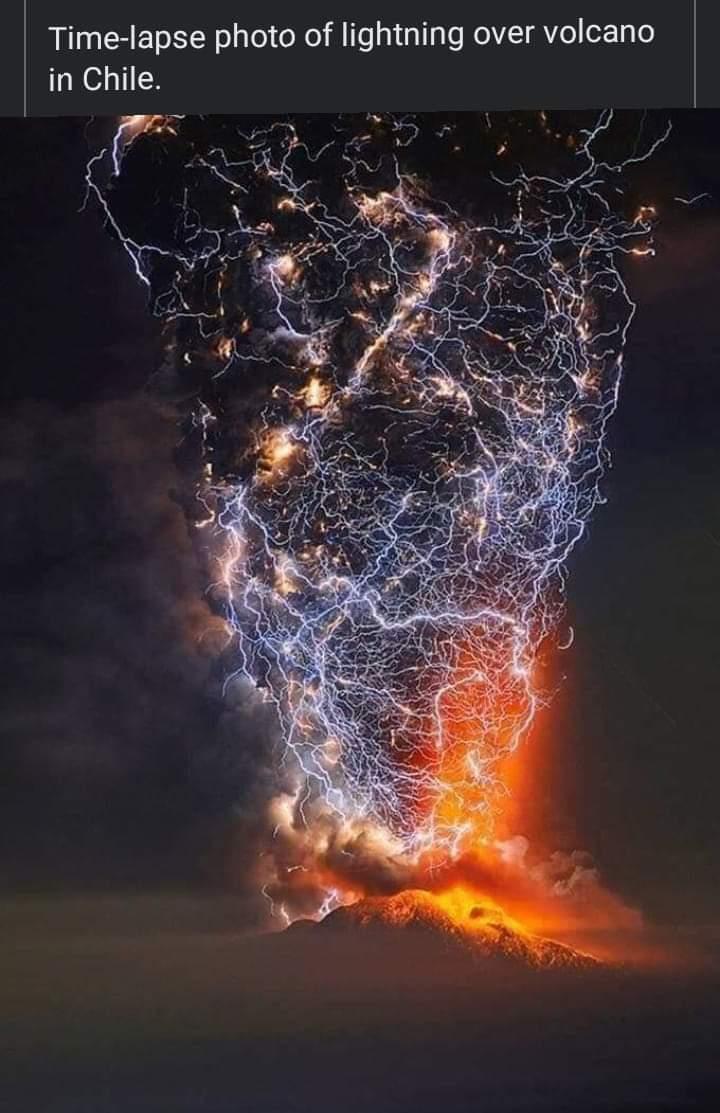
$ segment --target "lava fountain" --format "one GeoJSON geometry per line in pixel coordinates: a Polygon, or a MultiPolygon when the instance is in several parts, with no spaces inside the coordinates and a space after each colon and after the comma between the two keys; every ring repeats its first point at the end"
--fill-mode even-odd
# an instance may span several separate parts
{"type": "Polygon", "coordinates": [[[168,328],[168,366],[183,422],[182,463],[192,488],[187,510],[211,571],[212,595],[233,637],[235,664],[228,683],[239,677],[275,711],[279,736],[277,760],[286,787],[269,806],[278,853],[267,855],[266,891],[290,920],[302,907],[295,898],[310,885],[320,914],[378,887],[357,865],[359,858],[391,864],[380,889],[395,890],[467,856],[495,853],[495,824],[508,788],[502,771],[527,734],[543,696],[536,674],[541,647],[551,644],[562,608],[567,563],[601,497],[606,429],[617,403],[627,331],[634,309],[621,273],[621,257],[651,253],[652,207],[626,209],[621,190],[626,165],[652,154],[662,135],[640,142],[609,110],[581,126],[537,116],[347,116],[248,121],[238,118],[132,117],[88,167],[87,184],[168,328]]]}

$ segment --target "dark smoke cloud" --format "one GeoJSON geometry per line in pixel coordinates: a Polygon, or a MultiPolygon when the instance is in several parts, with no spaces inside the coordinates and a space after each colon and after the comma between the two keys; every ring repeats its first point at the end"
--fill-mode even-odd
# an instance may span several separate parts
{"type": "Polygon", "coordinates": [[[0,528],[6,541],[0,553],[0,573],[6,588],[0,650],[6,699],[0,724],[4,877],[6,887],[82,888],[88,886],[218,884],[249,897],[248,916],[265,920],[271,908],[257,885],[258,865],[271,848],[267,814],[269,801],[294,789],[277,763],[275,716],[248,686],[238,681],[227,685],[227,631],[208,603],[206,575],[183,513],[176,454],[181,437],[176,413],[142,394],[65,411],[48,403],[25,403],[8,413],[0,429],[0,528]]]}
{"type": "Polygon", "coordinates": [[[221,714],[221,653],[225,638],[221,622],[210,613],[183,513],[170,494],[177,481],[173,457],[178,435],[175,420],[141,396],[67,411],[44,404],[25,404],[7,415],[0,436],[0,523],[5,541],[0,558],[6,600],[1,649],[6,702],[2,725],[3,839],[9,849],[5,862],[9,884],[168,883],[202,877],[215,868],[211,860],[232,816],[236,801],[259,791],[261,762],[247,760],[253,749],[264,748],[267,731],[240,700],[221,714]]]}

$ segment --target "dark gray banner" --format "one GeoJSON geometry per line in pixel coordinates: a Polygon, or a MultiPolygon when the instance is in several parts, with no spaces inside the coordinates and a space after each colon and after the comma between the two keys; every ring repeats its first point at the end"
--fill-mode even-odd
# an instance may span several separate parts
{"type": "Polygon", "coordinates": [[[647,107],[713,106],[720,103],[715,41],[720,22],[716,0],[536,0],[488,0],[481,4],[419,0],[411,6],[373,2],[343,6],[344,19],[337,16],[338,5],[324,0],[263,5],[217,0],[191,4],[186,0],[102,0],[5,0],[1,16],[0,112],[7,115],[176,113],[395,110],[433,111],[524,108],[647,107]]]}

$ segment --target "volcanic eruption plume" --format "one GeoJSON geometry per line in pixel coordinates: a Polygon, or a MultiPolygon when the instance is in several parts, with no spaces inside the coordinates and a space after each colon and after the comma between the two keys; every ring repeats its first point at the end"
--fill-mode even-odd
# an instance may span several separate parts
{"type": "Polygon", "coordinates": [[[282,870],[310,870],[313,856],[327,864],[342,829],[338,858],[360,845],[401,865],[428,854],[455,857],[490,840],[504,790],[503,763],[525,737],[543,695],[536,676],[540,649],[559,624],[567,562],[601,496],[606,429],[617,402],[625,340],[634,309],[621,273],[621,256],[649,254],[653,210],[627,202],[622,191],[625,167],[650,155],[663,136],[627,135],[627,122],[607,113],[575,127],[540,117],[333,116],[251,121],[236,118],[132,117],[121,122],[112,145],[88,164],[88,186],[149,290],[153,310],[169,327],[174,388],[184,419],[183,465],[191,480],[188,513],[213,570],[213,594],[234,638],[235,669],[276,711],[280,737],[278,759],[293,790],[272,805],[275,825],[304,828],[304,848],[282,870]]]}

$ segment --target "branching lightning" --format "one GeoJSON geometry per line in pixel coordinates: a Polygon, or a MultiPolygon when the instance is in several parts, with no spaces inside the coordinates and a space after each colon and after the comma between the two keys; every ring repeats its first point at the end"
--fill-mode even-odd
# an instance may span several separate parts
{"type": "MultiPolygon", "coordinates": [[[[217,557],[225,616],[237,643],[236,668],[274,704],[282,730],[283,760],[298,771],[303,802],[322,798],[332,813],[386,829],[410,855],[428,848],[455,851],[492,834],[504,759],[522,743],[542,698],[536,675],[539,650],[559,624],[567,562],[601,496],[606,429],[617,404],[626,336],[634,308],[621,272],[621,256],[651,253],[652,207],[624,213],[617,184],[625,165],[650,155],[656,143],[635,147],[624,161],[599,154],[614,116],[609,111],[563,144],[564,175],[505,169],[507,144],[486,125],[495,158],[485,169],[493,204],[448,202],[412,165],[412,149],[423,142],[417,120],[384,116],[334,120],[320,139],[302,120],[271,122],[245,131],[241,119],[218,126],[166,116],[122,120],[112,145],[88,164],[88,187],[150,290],[155,313],[171,324],[177,363],[192,385],[188,437],[200,458],[195,525],[217,557]]],[[[453,125],[433,121],[434,135],[452,138],[453,125]]]]}

